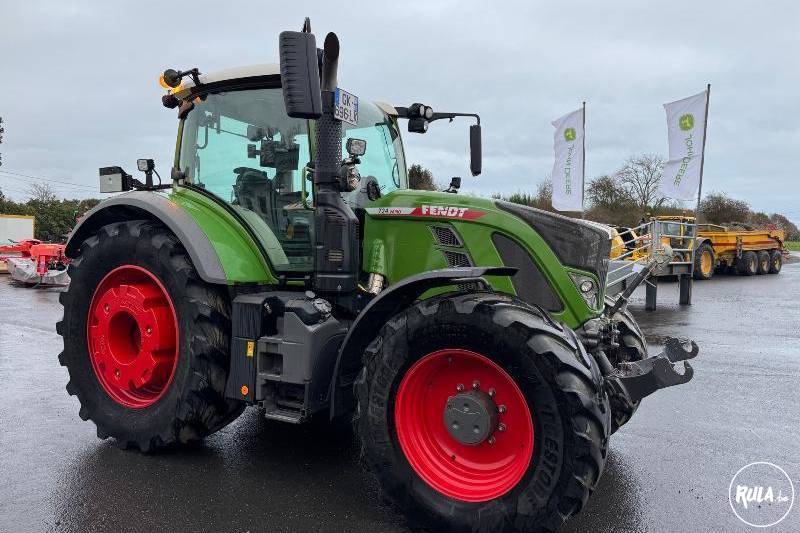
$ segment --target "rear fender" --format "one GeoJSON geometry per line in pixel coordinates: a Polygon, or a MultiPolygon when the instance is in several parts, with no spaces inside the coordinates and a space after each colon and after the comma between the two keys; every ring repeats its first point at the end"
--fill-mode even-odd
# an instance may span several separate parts
{"type": "Polygon", "coordinates": [[[697,236],[695,240],[695,244],[694,249],[695,251],[699,250],[700,246],[705,243],[708,242],[710,243],[710,239],[706,237],[701,237],[697,236]]]}
{"type": "Polygon", "coordinates": [[[330,387],[330,416],[334,418],[353,409],[354,400],[352,392],[352,375],[362,367],[361,356],[375,337],[378,330],[393,316],[410,305],[428,290],[456,284],[482,281],[485,286],[490,287],[482,278],[486,276],[513,276],[518,269],[510,267],[470,267],[466,268],[451,268],[435,270],[408,277],[388,287],[378,294],[361,312],[349,330],[339,350],[330,387]]]}
{"type": "Polygon", "coordinates": [[[221,213],[213,212],[206,206],[187,197],[173,195],[176,201],[164,194],[142,191],[133,191],[104,201],[84,215],[69,236],[65,252],[69,258],[77,257],[82,242],[105,225],[119,221],[139,219],[160,221],[174,233],[188,253],[201,279],[209,283],[219,284],[246,283],[272,283],[276,281],[264,257],[236,220],[221,213]],[[189,211],[204,215],[203,225],[189,211]]]}

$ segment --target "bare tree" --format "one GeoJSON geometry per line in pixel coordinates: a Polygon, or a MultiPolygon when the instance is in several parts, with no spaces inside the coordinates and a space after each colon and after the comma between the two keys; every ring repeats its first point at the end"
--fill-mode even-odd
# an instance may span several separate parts
{"type": "Polygon", "coordinates": [[[42,203],[52,203],[58,201],[58,196],[53,188],[49,185],[45,183],[34,183],[29,188],[29,193],[32,200],[42,203]]]}
{"type": "Polygon", "coordinates": [[[628,159],[622,168],[617,171],[615,175],[619,182],[627,191],[638,207],[643,210],[650,208],[659,208],[666,199],[659,193],[659,185],[665,162],[663,158],[656,154],[642,154],[628,159]]]}

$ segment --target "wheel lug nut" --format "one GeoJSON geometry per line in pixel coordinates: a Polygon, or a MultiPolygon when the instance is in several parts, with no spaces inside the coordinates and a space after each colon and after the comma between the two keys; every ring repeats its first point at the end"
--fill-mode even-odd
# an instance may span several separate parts
{"type": "Polygon", "coordinates": [[[121,374],[119,369],[115,369],[115,371],[114,373],[116,378],[119,378],[121,374]]]}
{"type": "Polygon", "coordinates": [[[464,385],[460,383],[458,384],[457,384],[456,388],[458,392],[462,392],[464,389],[464,385]]]}
{"type": "Polygon", "coordinates": [[[494,388],[490,388],[488,391],[488,393],[490,397],[494,397],[496,393],[496,390],[494,388]]]}
{"type": "Polygon", "coordinates": [[[501,413],[501,414],[506,412],[506,406],[504,405],[500,405],[498,408],[499,413],[501,413]]]}
{"type": "Polygon", "coordinates": [[[488,444],[493,445],[495,442],[495,437],[493,436],[489,436],[488,441],[487,439],[488,444]]]}
{"type": "Polygon", "coordinates": [[[506,430],[506,425],[503,423],[499,423],[498,426],[498,431],[502,432],[506,430]]]}
{"type": "Polygon", "coordinates": [[[107,312],[108,312],[110,308],[109,304],[105,304],[104,307],[104,311],[107,312]]]}
{"type": "Polygon", "coordinates": [[[152,334],[152,327],[148,326],[146,329],[146,333],[149,335],[152,334]]]}
{"type": "Polygon", "coordinates": [[[480,387],[480,383],[478,380],[474,380],[472,384],[473,391],[474,390],[478,390],[480,387]]]}

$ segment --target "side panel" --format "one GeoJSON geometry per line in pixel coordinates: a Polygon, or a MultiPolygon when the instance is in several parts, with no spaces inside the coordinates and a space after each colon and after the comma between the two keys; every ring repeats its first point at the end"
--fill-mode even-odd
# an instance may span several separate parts
{"type": "MultiPolygon", "coordinates": [[[[366,272],[377,272],[383,274],[390,285],[402,279],[419,273],[449,267],[445,255],[447,251],[466,251],[473,266],[504,266],[492,241],[492,234],[500,233],[513,240],[528,252],[550,285],[563,301],[564,308],[550,315],[574,328],[603,311],[588,307],[569,276],[570,269],[563,266],[543,238],[522,220],[497,208],[493,201],[469,196],[425,191],[399,190],[388,194],[370,205],[365,217],[363,267],[366,272]],[[452,227],[461,239],[463,246],[457,248],[445,246],[437,242],[431,227],[440,224],[452,227]]],[[[490,276],[486,278],[496,290],[517,295],[509,276],[490,276]]],[[[585,275],[597,280],[589,273],[580,272],[585,275]]]]}

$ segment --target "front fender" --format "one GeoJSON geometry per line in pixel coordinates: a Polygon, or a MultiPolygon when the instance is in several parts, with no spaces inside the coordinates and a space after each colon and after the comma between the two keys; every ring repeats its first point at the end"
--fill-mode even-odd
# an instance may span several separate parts
{"type": "Polygon", "coordinates": [[[380,328],[393,316],[410,305],[428,290],[441,287],[480,280],[486,275],[501,276],[512,276],[518,271],[514,267],[469,267],[442,269],[426,272],[408,277],[388,287],[378,294],[363,310],[350,328],[339,350],[330,387],[330,414],[332,419],[353,409],[352,382],[349,378],[361,367],[361,356],[380,328]]]}

